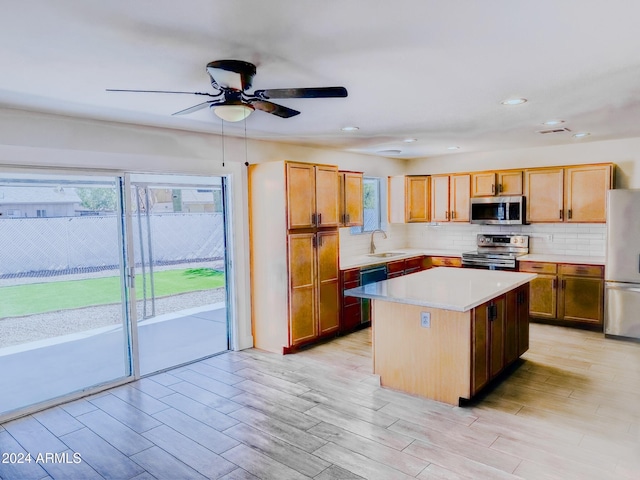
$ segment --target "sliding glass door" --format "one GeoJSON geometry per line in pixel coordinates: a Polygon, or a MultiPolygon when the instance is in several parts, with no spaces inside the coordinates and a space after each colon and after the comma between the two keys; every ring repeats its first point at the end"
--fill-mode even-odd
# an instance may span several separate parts
{"type": "Polygon", "coordinates": [[[130,181],[132,262],[135,266],[135,308],[140,374],[144,375],[189,362],[227,350],[229,346],[229,335],[227,313],[224,183],[222,177],[200,177],[165,175],[132,175],[130,181]]]}
{"type": "Polygon", "coordinates": [[[132,376],[131,346],[126,305],[128,292],[124,280],[122,190],[120,177],[0,173],[0,330],[0,416],[39,403],[132,376]]]}

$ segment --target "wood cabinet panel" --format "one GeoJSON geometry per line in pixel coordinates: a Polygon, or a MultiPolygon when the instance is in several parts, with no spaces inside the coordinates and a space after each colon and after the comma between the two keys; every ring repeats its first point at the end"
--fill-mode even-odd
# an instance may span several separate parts
{"type": "Polygon", "coordinates": [[[318,215],[317,226],[322,227],[337,227],[339,224],[339,200],[340,196],[339,189],[339,185],[338,168],[333,166],[321,166],[319,165],[315,167],[315,199],[316,203],[315,208],[316,214],[318,215]]]}
{"type": "Polygon", "coordinates": [[[603,304],[604,280],[599,278],[575,276],[571,275],[563,275],[560,279],[561,285],[559,297],[559,318],[567,321],[586,322],[596,324],[602,324],[603,320],[603,304]]]}
{"type": "Polygon", "coordinates": [[[489,360],[490,358],[489,373],[492,378],[496,376],[501,372],[505,365],[505,296],[503,295],[490,302],[489,309],[490,337],[490,345],[489,360]]]}
{"type": "Polygon", "coordinates": [[[342,226],[359,226],[363,225],[363,174],[355,172],[340,172],[341,212],[340,220],[342,226]]]}
{"type": "Polygon", "coordinates": [[[470,198],[470,174],[464,174],[462,175],[452,175],[450,182],[450,201],[451,211],[450,220],[456,222],[469,222],[470,198]]]}
{"type": "Polygon", "coordinates": [[[482,172],[471,174],[471,196],[475,197],[488,196],[494,196],[496,193],[496,174],[493,172],[482,172]]]}
{"type": "Polygon", "coordinates": [[[450,210],[449,207],[449,175],[433,175],[431,181],[431,220],[437,222],[444,222],[449,221],[450,210]]]}
{"type": "Polygon", "coordinates": [[[515,196],[523,194],[523,172],[519,170],[515,171],[505,171],[497,173],[497,194],[507,196],[515,196]]]}
{"type": "Polygon", "coordinates": [[[612,186],[612,165],[583,165],[565,169],[565,205],[567,222],[605,223],[606,219],[606,193],[612,186]]]}
{"type": "Polygon", "coordinates": [[[525,195],[527,198],[527,222],[562,222],[564,217],[563,205],[564,171],[561,167],[554,169],[539,169],[525,170],[525,195]]]}
{"type": "Polygon", "coordinates": [[[306,164],[286,163],[286,170],[287,209],[288,217],[288,229],[305,228],[310,228],[315,227],[314,218],[316,207],[315,171],[313,165],[306,164]]]}
{"type": "Polygon", "coordinates": [[[289,251],[289,275],[290,283],[289,306],[290,342],[292,346],[311,339],[317,336],[315,308],[316,284],[316,259],[314,243],[315,237],[314,233],[290,234],[288,241],[289,251]]]}
{"type": "Polygon", "coordinates": [[[386,263],[387,267],[387,273],[389,274],[404,273],[405,265],[405,260],[397,260],[399,261],[394,261],[386,263]]]}
{"type": "Polygon", "coordinates": [[[488,316],[488,304],[484,304],[475,308],[472,315],[472,352],[471,393],[473,396],[489,382],[489,358],[490,326],[488,316]]]}
{"type": "Polygon", "coordinates": [[[421,222],[427,222],[430,220],[429,209],[430,199],[429,190],[429,176],[408,176],[406,181],[407,207],[406,217],[408,223],[421,222]]]}
{"type": "Polygon", "coordinates": [[[530,282],[530,315],[535,317],[556,319],[557,307],[557,275],[538,274],[538,277],[530,282]]]}

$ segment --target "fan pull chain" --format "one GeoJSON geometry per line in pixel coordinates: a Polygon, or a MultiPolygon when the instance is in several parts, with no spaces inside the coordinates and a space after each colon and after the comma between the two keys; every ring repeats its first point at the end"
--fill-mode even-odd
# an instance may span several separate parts
{"type": "Polygon", "coordinates": [[[221,126],[222,146],[222,167],[226,166],[225,165],[225,153],[224,134],[224,120],[221,119],[221,126]]]}
{"type": "Polygon", "coordinates": [[[245,153],[245,166],[248,166],[249,164],[248,160],[247,145],[247,133],[246,118],[248,117],[245,117],[244,120],[244,133],[245,153]]]}

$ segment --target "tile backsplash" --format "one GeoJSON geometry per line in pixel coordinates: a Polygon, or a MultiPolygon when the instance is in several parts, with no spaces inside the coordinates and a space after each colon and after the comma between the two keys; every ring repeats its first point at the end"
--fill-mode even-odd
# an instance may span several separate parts
{"type": "Polygon", "coordinates": [[[605,256],[605,248],[606,228],[605,224],[539,224],[515,226],[489,226],[466,224],[410,224],[406,226],[407,242],[407,247],[460,250],[476,250],[476,234],[481,233],[518,233],[530,235],[530,253],[535,254],[579,255],[584,256],[605,256]]]}
{"type": "MultiPolygon", "coordinates": [[[[593,256],[605,256],[606,225],[602,224],[539,224],[516,226],[489,226],[466,224],[441,224],[390,224],[387,228],[387,240],[378,232],[375,236],[376,251],[387,251],[405,247],[444,250],[469,251],[476,249],[476,234],[481,233],[522,233],[530,236],[530,254],[547,254],[593,256]]],[[[352,235],[349,228],[340,228],[340,256],[345,257],[361,255],[369,253],[371,233],[352,235]]]]}

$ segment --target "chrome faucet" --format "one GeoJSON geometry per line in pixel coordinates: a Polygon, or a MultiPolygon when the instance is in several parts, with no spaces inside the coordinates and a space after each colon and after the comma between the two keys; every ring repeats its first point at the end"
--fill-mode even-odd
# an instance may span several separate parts
{"type": "Polygon", "coordinates": [[[386,234],[383,230],[379,229],[375,229],[377,230],[372,231],[371,235],[370,252],[372,254],[376,253],[375,252],[376,247],[374,241],[374,234],[377,232],[381,232],[386,240],[387,236],[386,234]]]}

